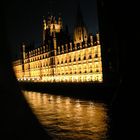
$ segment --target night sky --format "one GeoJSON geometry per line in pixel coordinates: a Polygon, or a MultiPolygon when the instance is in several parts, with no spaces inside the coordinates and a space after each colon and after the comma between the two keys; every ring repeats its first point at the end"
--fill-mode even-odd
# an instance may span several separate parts
{"type": "MultiPolygon", "coordinates": [[[[30,43],[35,42],[36,45],[40,45],[42,40],[42,21],[44,15],[46,18],[51,9],[56,16],[57,17],[59,13],[61,13],[63,20],[64,25],[68,24],[69,30],[72,34],[74,25],[76,22],[76,9],[77,7],[76,0],[14,0],[10,3],[9,3],[5,1],[4,9],[5,11],[6,25],[7,37],[10,44],[10,48],[12,52],[12,56],[15,57],[18,55],[19,48],[21,42],[25,42],[30,43]]],[[[92,32],[94,35],[98,30],[98,20],[97,13],[96,0],[80,0],[80,4],[84,20],[89,32],[92,32]]]]}

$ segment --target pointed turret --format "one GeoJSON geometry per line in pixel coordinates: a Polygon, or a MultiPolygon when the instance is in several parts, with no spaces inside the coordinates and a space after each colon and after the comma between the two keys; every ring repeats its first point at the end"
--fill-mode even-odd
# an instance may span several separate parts
{"type": "Polygon", "coordinates": [[[76,22],[74,32],[74,44],[81,43],[87,41],[87,35],[88,35],[86,27],[84,23],[83,16],[81,10],[80,4],[79,3],[77,7],[77,11],[76,22]]]}
{"type": "Polygon", "coordinates": [[[62,18],[60,13],[58,19],[58,25],[59,23],[61,30],[63,28],[62,25],[62,18]]]}
{"type": "Polygon", "coordinates": [[[43,28],[45,31],[47,27],[46,24],[46,20],[44,16],[43,17],[43,28]]]}
{"type": "Polygon", "coordinates": [[[43,15],[43,45],[45,41],[45,36],[47,27],[45,17],[43,15]]]}
{"type": "Polygon", "coordinates": [[[82,15],[80,3],[77,4],[77,9],[76,22],[76,26],[80,27],[79,26],[85,27],[84,26],[84,24],[83,15],[82,15]]]}

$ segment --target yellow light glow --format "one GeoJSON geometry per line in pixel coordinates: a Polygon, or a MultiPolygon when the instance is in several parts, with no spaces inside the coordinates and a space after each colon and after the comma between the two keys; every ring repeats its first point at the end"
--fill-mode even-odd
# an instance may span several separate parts
{"type": "MultiPolygon", "coordinates": [[[[27,57],[23,59],[23,64],[21,59],[18,60],[13,62],[13,66],[16,76],[19,81],[25,80],[37,82],[37,81],[44,82],[44,81],[51,82],[94,82],[98,81],[99,82],[103,82],[102,64],[101,51],[101,47],[99,38],[99,34],[96,35],[98,42],[95,46],[95,44],[93,40],[93,36],[90,36],[90,42],[86,42],[90,45],[87,47],[82,48],[81,44],[80,44],[80,48],[78,48],[76,43],[80,43],[76,41],[74,47],[72,43],[68,44],[64,44],[61,46],[57,46],[57,44],[54,45],[59,48],[59,56],[56,52],[56,54],[52,56],[50,56],[50,52],[44,51],[44,53],[40,53],[43,47],[45,51],[45,46],[39,48],[31,51],[28,59],[27,57]],[[74,48],[76,49],[72,51],[73,47],[74,48]],[[70,49],[68,49],[68,46],[70,46],[70,49]],[[32,51],[34,55],[30,55],[32,54],[32,51]]],[[[60,24],[54,23],[47,25],[45,20],[44,23],[44,29],[49,28],[51,28],[50,29],[52,33],[55,29],[55,32],[60,32],[61,26],[60,24]]],[[[78,41],[77,35],[79,37],[77,30],[76,29],[75,34],[78,41]]],[[[87,39],[87,34],[85,28],[84,30],[85,34],[85,35],[87,39]]]]}

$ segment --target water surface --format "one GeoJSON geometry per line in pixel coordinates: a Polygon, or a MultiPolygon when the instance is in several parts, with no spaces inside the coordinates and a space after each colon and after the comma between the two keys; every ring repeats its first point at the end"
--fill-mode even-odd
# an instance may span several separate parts
{"type": "Polygon", "coordinates": [[[33,111],[37,117],[48,133],[50,133],[54,139],[55,140],[105,140],[107,139],[108,127],[108,121],[107,108],[105,104],[101,103],[96,103],[93,101],[87,101],[75,99],[67,97],[60,96],[44,93],[34,92],[24,91],[24,94],[27,100],[33,111]]]}

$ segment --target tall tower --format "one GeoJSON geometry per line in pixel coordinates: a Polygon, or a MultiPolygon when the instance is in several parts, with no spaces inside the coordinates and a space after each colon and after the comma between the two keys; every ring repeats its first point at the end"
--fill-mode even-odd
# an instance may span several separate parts
{"type": "Polygon", "coordinates": [[[22,77],[24,78],[24,76],[25,72],[24,74],[25,70],[24,65],[25,55],[26,51],[25,53],[25,44],[23,42],[22,46],[22,50],[21,48],[22,52],[22,73],[23,73],[22,77]]]}
{"type": "MultiPolygon", "coordinates": [[[[47,42],[52,42],[52,40],[57,36],[53,34],[61,33],[60,32],[63,27],[62,23],[62,19],[59,15],[58,20],[54,17],[56,16],[49,15],[51,16],[48,16],[47,20],[45,19],[43,19],[43,45],[46,45],[47,42]]],[[[51,45],[49,44],[51,43],[47,44],[47,45],[51,45]]]]}

